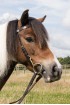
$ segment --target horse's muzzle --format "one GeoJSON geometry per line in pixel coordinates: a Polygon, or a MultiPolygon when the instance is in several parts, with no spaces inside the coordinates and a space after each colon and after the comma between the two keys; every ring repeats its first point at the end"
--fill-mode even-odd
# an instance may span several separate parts
{"type": "Polygon", "coordinates": [[[51,71],[50,69],[48,74],[48,70],[44,70],[43,73],[43,78],[44,78],[46,83],[50,83],[58,80],[61,78],[62,70],[62,69],[57,67],[56,65],[55,68],[54,66],[52,70],[51,71]]]}

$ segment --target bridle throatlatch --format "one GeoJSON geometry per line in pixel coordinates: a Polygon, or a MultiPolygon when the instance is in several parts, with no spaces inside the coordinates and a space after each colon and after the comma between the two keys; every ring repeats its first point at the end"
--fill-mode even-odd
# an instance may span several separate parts
{"type": "Polygon", "coordinates": [[[15,103],[20,104],[23,100],[25,97],[30,91],[38,81],[42,78],[43,72],[44,71],[42,65],[38,63],[34,64],[32,60],[24,46],[21,41],[21,39],[19,33],[20,31],[26,29],[24,28],[28,28],[25,26],[23,27],[20,28],[22,29],[18,29],[17,32],[18,37],[22,51],[24,54],[29,64],[32,66],[34,74],[33,75],[25,91],[21,97],[16,101],[10,103],[10,104],[14,104],[15,103]]]}

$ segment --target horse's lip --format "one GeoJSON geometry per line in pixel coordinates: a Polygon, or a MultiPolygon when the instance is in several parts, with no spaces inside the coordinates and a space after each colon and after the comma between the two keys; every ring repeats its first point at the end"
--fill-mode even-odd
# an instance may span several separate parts
{"type": "Polygon", "coordinates": [[[46,83],[50,83],[60,80],[60,78],[53,78],[53,80],[50,76],[49,78],[44,78],[46,83]]]}
{"type": "Polygon", "coordinates": [[[43,77],[46,83],[50,83],[60,80],[61,76],[55,77],[51,76],[53,75],[48,75],[46,70],[44,70],[43,73],[43,77]]]}
{"type": "Polygon", "coordinates": [[[45,70],[43,70],[43,75],[42,75],[46,83],[49,83],[51,80],[50,76],[47,75],[47,71],[45,70]]]}
{"type": "Polygon", "coordinates": [[[50,77],[49,75],[47,78],[44,78],[46,83],[50,83],[51,78],[50,77]]]}
{"type": "Polygon", "coordinates": [[[61,76],[55,78],[53,77],[54,78],[50,77],[50,81],[47,83],[50,83],[60,80],[61,76]]]}

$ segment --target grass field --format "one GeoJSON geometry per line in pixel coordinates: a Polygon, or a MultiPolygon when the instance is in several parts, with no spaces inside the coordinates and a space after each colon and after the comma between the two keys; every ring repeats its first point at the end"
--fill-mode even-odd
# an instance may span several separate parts
{"type": "MultiPolygon", "coordinates": [[[[32,90],[26,97],[23,102],[23,103],[28,104],[70,104],[70,69],[66,70],[63,70],[63,72],[61,80],[58,81],[53,83],[48,83],[50,84],[45,83],[43,79],[40,80],[32,90]]],[[[32,74],[33,73],[29,72],[26,71],[24,75],[24,71],[14,71],[10,78],[6,84],[3,89],[0,93],[0,104],[4,104],[3,103],[5,104],[16,100],[20,97],[27,86],[29,82],[30,78],[31,79],[32,74]]]]}

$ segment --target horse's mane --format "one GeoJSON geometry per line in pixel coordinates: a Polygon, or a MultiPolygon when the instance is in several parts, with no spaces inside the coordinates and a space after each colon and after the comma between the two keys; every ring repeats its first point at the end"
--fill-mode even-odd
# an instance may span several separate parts
{"type": "Polygon", "coordinates": [[[14,21],[10,21],[8,24],[7,29],[7,50],[10,55],[15,57],[17,52],[17,39],[16,41],[17,37],[17,34],[16,29],[17,31],[18,20],[12,20],[14,21]]]}

